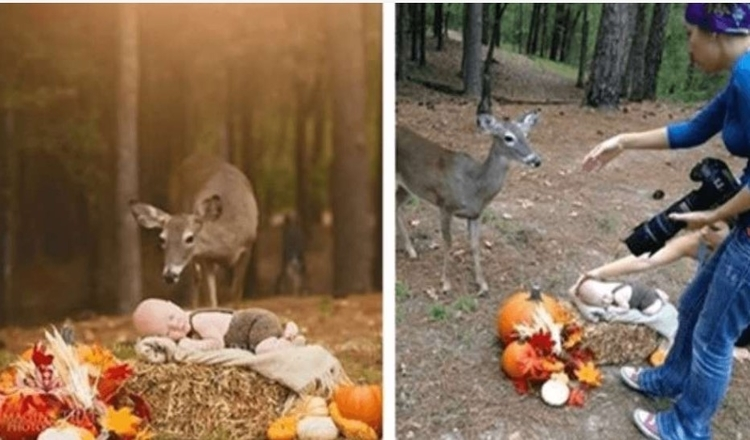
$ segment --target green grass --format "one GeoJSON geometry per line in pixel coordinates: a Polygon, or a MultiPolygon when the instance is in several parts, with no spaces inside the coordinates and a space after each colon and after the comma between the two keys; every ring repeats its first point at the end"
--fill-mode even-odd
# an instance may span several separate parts
{"type": "Polygon", "coordinates": [[[455,310],[460,311],[464,313],[471,313],[477,310],[477,301],[474,297],[468,296],[462,296],[455,301],[452,306],[455,310]]]}
{"type": "Polygon", "coordinates": [[[411,293],[408,287],[404,283],[400,282],[396,282],[395,291],[396,289],[396,299],[399,300],[403,300],[408,299],[411,295],[411,293]]]}
{"type": "Polygon", "coordinates": [[[449,317],[449,311],[444,305],[440,304],[434,304],[430,309],[429,314],[430,320],[435,321],[443,321],[449,317]]]}

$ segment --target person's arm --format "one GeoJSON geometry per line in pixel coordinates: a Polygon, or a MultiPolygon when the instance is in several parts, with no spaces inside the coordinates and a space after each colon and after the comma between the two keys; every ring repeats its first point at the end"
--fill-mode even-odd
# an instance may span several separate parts
{"type": "Polygon", "coordinates": [[[658,251],[650,256],[646,254],[637,257],[630,255],[619,259],[586,272],[586,276],[602,279],[608,279],[649,270],[670,264],[684,257],[689,256],[696,257],[698,246],[701,238],[699,233],[693,232],[688,234],[679,236],[669,241],[658,251]]]}
{"type": "Polygon", "coordinates": [[[606,140],[594,147],[585,157],[583,163],[583,168],[586,172],[601,168],[625,150],[665,149],[669,148],[668,136],[666,127],[641,132],[626,133],[617,135],[606,140]]]}
{"type": "Polygon", "coordinates": [[[736,216],[741,213],[750,210],[750,188],[743,186],[743,188],[733,197],[722,205],[712,210],[670,214],[669,218],[675,221],[681,221],[686,223],[688,229],[698,229],[708,224],[714,223],[718,221],[726,220],[736,216]]]}
{"type": "Polygon", "coordinates": [[[591,171],[601,168],[625,150],[643,150],[687,148],[702,144],[721,130],[724,120],[728,89],[725,89],[705,107],[690,120],[647,131],[620,134],[610,138],[594,147],[584,158],[583,167],[584,171],[591,171]]]}

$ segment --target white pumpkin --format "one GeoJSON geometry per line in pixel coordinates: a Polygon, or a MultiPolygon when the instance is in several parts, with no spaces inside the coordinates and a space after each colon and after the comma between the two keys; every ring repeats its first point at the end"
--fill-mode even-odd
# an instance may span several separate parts
{"type": "Polygon", "coordinates": [[[84,440],[93,439],[93,435],[89,432],[77,427],[68,425],[68,426],[51,427],[40,433],[36,440],[84,440]]]}
{"type": "Polygon", "coordinates": [[[330,417],[309,416],[299,420],[297,427],[297,436],[298,440],[335,440],[339,437],[339,432],[333,421],[330,417]]]}
{"type": "Polygon", "coordinates": [[[541,397],[544,402],[552,406],[560,406],[566,403],[570,394],[570,390],[568,385],[558,380],[551,379],[544,383],[541,389],[541,397]]]}

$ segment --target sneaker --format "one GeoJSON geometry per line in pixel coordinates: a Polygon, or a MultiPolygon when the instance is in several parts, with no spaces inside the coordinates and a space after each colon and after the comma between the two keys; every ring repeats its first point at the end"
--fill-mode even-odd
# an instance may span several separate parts
{"type": "Polygon", "coordinates": [[[656,415],[639,408],[634,410],[633,415],[633,419],[636,426],[644,436],[652,440],[661,440],[658,430],[656,419],[656,415]]]}
{"type": "Polygon", "coordinates": [[[620,375],[623,382],[630,388],[637,391],[643,392],[643,390],[640,386],[638,382],[638,378],[643,368],[638,367],[628,366],[623,366],[620,370],[620,375]]]}

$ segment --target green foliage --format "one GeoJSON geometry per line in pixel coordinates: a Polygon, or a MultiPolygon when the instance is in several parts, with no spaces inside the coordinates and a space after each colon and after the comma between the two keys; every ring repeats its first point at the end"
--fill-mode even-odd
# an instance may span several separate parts
{"type": "Polygon", "coordinates": [[[466,313],[471,313],[477,310],[477,302],[476,298],[469,296],[462,296],[456,300],[452,305],[455,310],[466,313]]]}
{"type": "Polygon", "coordinates": [[[430,307],[429,314],[430,320],[435,321],[443,321],[449,317],[449,310],[444,305],[440,304],[434,304],[430,307]]]}
{"type": "Polygon", "coordinates": [[[408,287],[408,286],[401,282],[396,281],[396,285],[395,287],[396,299],[399,300],[403,300],[408,299],[411,295],[411,293],[408,287]]]}

